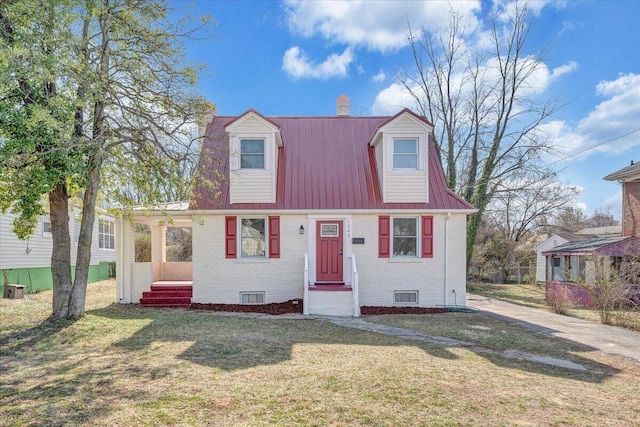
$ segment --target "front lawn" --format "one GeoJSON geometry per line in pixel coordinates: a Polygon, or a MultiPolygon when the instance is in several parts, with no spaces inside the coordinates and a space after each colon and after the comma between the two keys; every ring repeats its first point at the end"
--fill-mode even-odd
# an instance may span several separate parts
{"type": "Polygon", "coordinates": [[[455,313],[424,315],[368,316],[364,319],[419,330],[429,336],[447,336],[474,344],[467,347],[449,347],[337,326],[323,320],[242,317],[182,309],[176,310],[114,305],[115,282],[105,281],[89,285],[87,316],[76,322],[46,323],[50,307],[51,291],[28,296],[23,300],[0,300],[0,425],[89,425],[120,426],[143,425],[335,426],[542,425],[634,425],[640,418],[637,397],[640,393],[640,364],[595,351],[582,345],[546,336],[476,314],[455,313]],[[576,371],[500,356],[503,350],[517,350],[563,358],[583,365],[587,371],[576,371]]]}

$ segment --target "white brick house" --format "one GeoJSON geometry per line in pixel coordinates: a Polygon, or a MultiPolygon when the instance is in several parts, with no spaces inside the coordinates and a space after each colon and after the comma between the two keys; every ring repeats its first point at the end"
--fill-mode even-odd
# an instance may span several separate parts
{"type": "Polygon", "coordinates": [[[123,303],[137,303],[153,282],[176,280],[192,281],[192,303],[244,304],[277,303],[297,298],[304,299],[304,313],[359,316],[361,306],[398,306],[439,307],[465,304],[466,273],[465,254],[467,214],[476,211],[469,204],[446,188],[443,173],[432,139],[432,125],[425,119],[406,109],[391,117],[350,117],[343,103],[349,99],[340,96],[337,117],[266,117],[252,109],[237,117],[216,116],[206,128],[199,173],[215,184],[197,186],[194,201],[187,209],[170,212],[172,225],[192,226],[192,262],[172,266],[163,257],[163,238],[167,223],[165,211],[134,220],[151,225],[154,248],[151,262],[137,263],[133,260],[133,231],[128,223],[120,221],[118,300],[123,303]]]}

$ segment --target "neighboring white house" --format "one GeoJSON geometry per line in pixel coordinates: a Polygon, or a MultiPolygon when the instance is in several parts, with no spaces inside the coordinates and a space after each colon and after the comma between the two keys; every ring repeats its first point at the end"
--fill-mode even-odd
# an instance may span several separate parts
{"type": "MultiPolygon", "coordinates": [[[[20,284],[25,286],[25,291],[31,293],[52,288],[51,264],[52,240],[49,218],[45,215],[41,216],[34,232],[28,240],[19,240],[11,230],[12,221],[16,218],[13,214],[0,214],[0,286],[7,284],[20,284]]],[[[101,280],[113,275],[116,270],[108,264],[114,262],[116,258],[115,218],[107,214],[99,214],[96,218],[93,231],[91,262],[89,274],[89,281],[101,280]]],[[[77,244],[80,227],[79,219],[81,214],[80,208],[71,208],[69,225],[71,241],[71,264],[75,266],[77,250],[77,244]]]]}
{"type": "MultiPolygon", "coordinates": [[[[574,233],[568,232],[559,232],[551,235],[536,247],[536,254],[537,258],[536,265],[536,283],[543,283],[547,280],[551,280],[547,277],[548,263],[546,257],[541,253],[549,251],[554,248],[570,242],[588,239],[595,239],[601,237],[612,237],[621,236],[622,228],[619,224],[615,226],[595,227],[582,229],[574,233]]],[[[556,272],[560,271],[558,268],[556,272]]]]}
{"type": "Polygon", "coordinates": [[[153,283],[181,280],[192,283],[192,303],[249,304],[274,303],[303,298],[304,313],[359,316],[361,306],[439,307],[466,304],[466,217],[476,209],[447,188],[432,137],[432,125],[424,118],[406,109],[391,117],[350,117],[347,97],[338,98],[338,117],[266,117],[251,109],[238,117],[215,117],[206,129],[199,173],[214,185],[199,185],[195,191],[195,201],[186,211],[160,212],[136,216],[133,221],[151,226],[152,262],[135,262],[134,228],[127,221],[118,222],[118,302],[137,304],[153,283]],[[165,251],[166,229],[171,226],[192,226],[193,263],[167,263],[165,251]]]}

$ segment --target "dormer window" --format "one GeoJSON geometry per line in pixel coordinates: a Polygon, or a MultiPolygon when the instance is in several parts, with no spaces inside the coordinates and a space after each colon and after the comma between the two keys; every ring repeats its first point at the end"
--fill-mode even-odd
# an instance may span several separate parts
{"type": "Polygon", "coordinates": [[[265,139],[240,139],[240,145],[241,151],[240,155],[241,165],[241,169],[265,169],[265,139]]]}
{"type": "Polygon", "coordinates": [[[409,139],[393,139],[393,169],[418,169],[418,140],[414,138],[409,139]]]}

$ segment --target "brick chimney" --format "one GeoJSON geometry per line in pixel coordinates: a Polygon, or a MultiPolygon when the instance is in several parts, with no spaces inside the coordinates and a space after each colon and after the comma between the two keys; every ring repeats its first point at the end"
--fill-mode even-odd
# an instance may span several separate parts
{"type": "Polygon", "coordinates": [[[337,116],[349,116],[350,114],[350,102],[349,98],[345,95],[340,95],[337,99],[336,103],[337,107],[337,116]]]}

